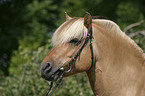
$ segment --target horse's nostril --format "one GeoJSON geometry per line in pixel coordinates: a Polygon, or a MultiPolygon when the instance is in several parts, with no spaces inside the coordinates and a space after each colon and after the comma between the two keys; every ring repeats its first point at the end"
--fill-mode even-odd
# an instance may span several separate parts
{"type": "Polygon", "coordinates": [[[49,73],[52,69],[52,64],[49,62],[45,62],[47,63],[44,63],[40,70],[41,70],[41,77],[47,79],[48,78],[50,73],[49,73]]]}
{"type": "Polygon", "coordinates": [[[44,65],[43,69],[45,70],[46,68],[51,66],[52,65],[48,62],[44,65]]]}
{"type": "Polygon", "coordinates": [[[49,72],[51,70],[52,66],[53,65],[49,62],[48,62],[43,66],[43,70],[46,72],[49,72]]]}

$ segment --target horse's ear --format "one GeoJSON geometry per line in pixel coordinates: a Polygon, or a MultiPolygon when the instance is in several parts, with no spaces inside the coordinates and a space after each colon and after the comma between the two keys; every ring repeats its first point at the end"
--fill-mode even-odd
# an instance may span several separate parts
{"type": "Polygon", "coordinates": [[[72,19],[65,11],[66,19],[67,20],[68,20],[72,19]]]}
{"type": "Polygon", "coordinates": [[[91,17],[90,13],[86,12],[84,16],[84,26],[88,29],[90,29],[92,22],[92,15],[91,17]]]}

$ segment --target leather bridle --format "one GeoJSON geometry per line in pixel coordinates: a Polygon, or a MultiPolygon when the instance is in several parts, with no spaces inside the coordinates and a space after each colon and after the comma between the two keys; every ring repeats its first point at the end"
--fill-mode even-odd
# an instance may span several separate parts
{"type": "Polygon", "coordinates": [[[62,75],[60,77],[58,81],[54,87],[50,93],[50,91],[53,85],[53,82],[51,81],[50,87],[48,91],[45,96],[51,96],[52,94],[58,86],[62,80],[65,73],[67,73],[71,71],[72,66],[72,62],[74,62],[80,55],[86,44],[90,41],[90,45],[91,55],[91,60],[92,60],[90,69],[89,70],[91,69],[94,63],[94,56],[92,42],[93,37],[92,34],[92,24],[87,34],[87,36],[84,42],[76,54],[70,61],[66,61],[66,62],[62,64],[63,65],[59,67],[59,68],[57,69],[62,71],[62,75]],[[69,64],[69,68],[70,69],[66,70],[65,69],[63,66],[64,65],[66,64],[67,63],[69,64]]]}

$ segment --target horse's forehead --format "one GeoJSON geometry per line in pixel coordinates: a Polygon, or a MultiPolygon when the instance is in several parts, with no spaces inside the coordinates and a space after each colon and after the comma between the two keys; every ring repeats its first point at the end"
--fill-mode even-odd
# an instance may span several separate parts
{"type": "Polygon", "coordinates": [[[86,38],[87,34],[87,32],[88,32],[86,27],[84,26],[84,22],[82,18],[72,21],[70,20],[71,21],[67,21],[60,26],[56,31],[54,34],[52,39],[53,45],[55,45],[59,43],[64,43],[69,41],[74,38],[78,38],[79,40],[85,38],[86,38]]]}

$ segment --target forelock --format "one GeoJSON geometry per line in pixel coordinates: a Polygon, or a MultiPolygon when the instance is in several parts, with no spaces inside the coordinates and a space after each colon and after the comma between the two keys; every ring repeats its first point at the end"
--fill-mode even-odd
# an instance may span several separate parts
{"type": "Polygon", "coordinates": [[[80,40],[87,37],[87,33],[88,31],[86,27],[84,25],[84,20],[83,18],[79,18],[75,17],[75,18],[70,19],[72,20],[68,20],[65,22],[57,29],[52,38],[52,42],[54,46],[55,45],[59,43],[64,43],[68,42],[74,38],[76,38],[80,40]]]}

